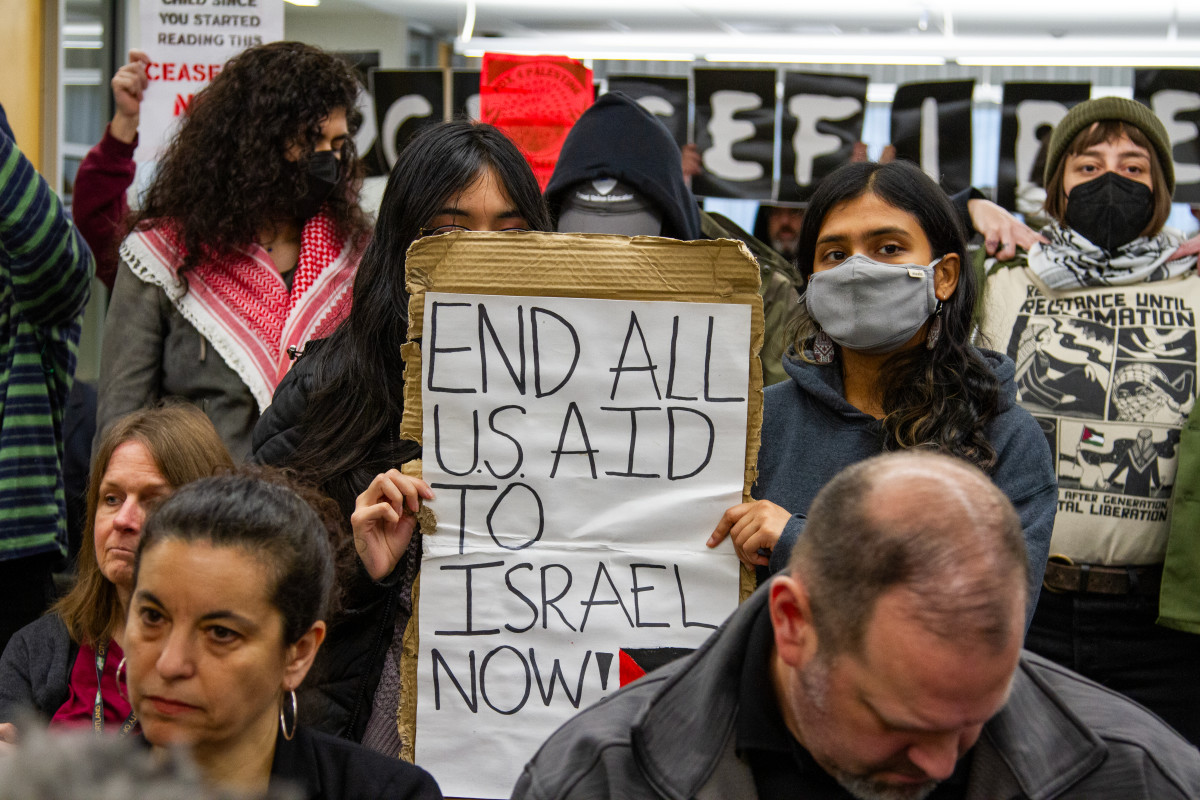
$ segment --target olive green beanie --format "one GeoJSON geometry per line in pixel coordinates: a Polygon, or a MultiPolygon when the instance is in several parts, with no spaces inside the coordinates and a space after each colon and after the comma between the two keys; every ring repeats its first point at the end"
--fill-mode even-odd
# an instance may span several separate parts
{"type": "Polygon", "coordinates": [[[1073,107],[1054,128],[1048,148],[1044,179],[1048,183],[1075,137],[1094,123],[1107,120],[1118,120],[1134,126],[1148,138],[1156,153],[1164,175],[1169,192],[1174,195],[1175,179],[1170,140],[1162,123],[1147,106],[1133,100],[1112,96],[1083,101],[1073,107]]]}

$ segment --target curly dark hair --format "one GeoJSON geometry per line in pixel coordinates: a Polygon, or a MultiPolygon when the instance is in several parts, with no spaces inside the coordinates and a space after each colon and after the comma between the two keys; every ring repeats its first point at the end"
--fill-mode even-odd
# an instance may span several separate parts
{"type": "MultiPolygon", "coordinates": [[[[253,241],[260,228],[294,215],[294,204],[308,191],[307,160],[320,136],[322,123],[336,110],[344,109],[351,136],[362,122],[355,105],[359,86],[352,68],[342,60],[315,47],[297,42],[276,42],[247,49],[230,60],[212,82],[193,97],[178,132],[159,161],[156,175],[132,227],[152,227],[168,219],[179,226],[185,256],[177,271],[182,274],[204,260],[224,256],[253,241]],[[307,156],[297,161],[288,160],[286,153],[297,145],[307,156]]],[[[341,151],[339,185],[326,201],[325,210],[332,217],[339,236],[364,245],[371,225],[357,204],[362,172],[353,142],[348,138],[341,151]]]]}
{"type": "Polygon", "coordinates": [[[342,505],[347,517],[353,511],[355,498],[377,474],[418,456],[419,445],[397,437],[404,411],[401,345],[407,340],[409,295],[405,283],[406,251],[438,211],[488,170],[492,170],[531,230],[552,231],[549,214],[530,167],[515,144],[503,132],[489,125],[457,121],[427,126],[412,139],[393,166],[382,199],[374,237],[364,253],[356,276],[350,314],[319,351],[314,352],[313,386],[300,426],[304,432],[288,464],[317,484],[342,505]]]}
{"type": "MultiPolygon", "coordinates": [[[[806,283],[814,272],[816,246],[825,217],[837,206],[869,193],[915,217],[928,239],[935,258],[956,253],[961,264],[957,288],[944,305],[942,332],[933,351],[921,346],[898,351],[886,361],[880,373],[885,450],[927,446],[964,459],[989,472],[995,467],[996,453],[987,434],[987,426],[1001,412],[1001,383],[971,340],[975,324],[974,313],[980,289],[979,279],[967,260],[965,231],[947,196],[920,168],[909,162],[897,161],[886,164],[868,162],[844,165],[823,180],[810,201],[798,238],[797,265],[806,283]]],[[[802,300],[793,320],[794,339],[789,357],[811,362],[811,342],[819,329],[802,300]]]]}

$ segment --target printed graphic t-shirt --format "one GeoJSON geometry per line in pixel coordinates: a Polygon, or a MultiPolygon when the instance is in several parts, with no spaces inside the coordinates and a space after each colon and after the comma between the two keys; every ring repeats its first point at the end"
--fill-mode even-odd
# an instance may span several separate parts
{"type": "Polygon", "coordinates": [[[1197,368],[1196,310],[1200,305],[1200,279],[1193,274],[1170,280],[1121,286],[1050,290],[1025,267],[1001,268],[987,279],[983,327],[986,345],[1006,353],[1015,361],[1019,403],[1034,415],[1046,435],[1055,461],[1059,487],[1059,500],[1050,553],[1063,554],[1080,563],[1115,565],[1154,564],[1163,562],[1168,534],[1168,509],[1176,472],[1180,431],[1195,403],[1197,368]]]}

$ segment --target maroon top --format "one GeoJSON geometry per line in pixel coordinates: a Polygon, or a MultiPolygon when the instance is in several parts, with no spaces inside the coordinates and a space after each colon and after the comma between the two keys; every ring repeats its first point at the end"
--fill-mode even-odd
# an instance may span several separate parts
{"type": "Polygon", "coordinates": [[[75,180],[72,213],[74,222],[95,256],[97,276],[111,291],[118,264],[118,247],[124,232],[123,222],[129,210],[126,193],[135,178],[136,167],[133,156],[137,143],[136,135],[133,143],[126,144],[112,137],[109,125],[106,129],[103,139],[88,152],[81,164],[75,180]]]}
{"type": "MultiPolygon", "coordinates": [[[[95,708],[97,681],[97,667],[96,650],[84,643],[80,647],[70,675],[68,699],[54,715],[49,726],[78,727],[93,725],[93,715],[95,708]]],[[[111,640],[107,645],[101,679],[101,693],[104,730],[119,731],[132,713],[132,708],[127,698],[128,690],[123,681],[119,692],[116,677],[116,670],[123,656],[120,646],[111,640]]]]}

